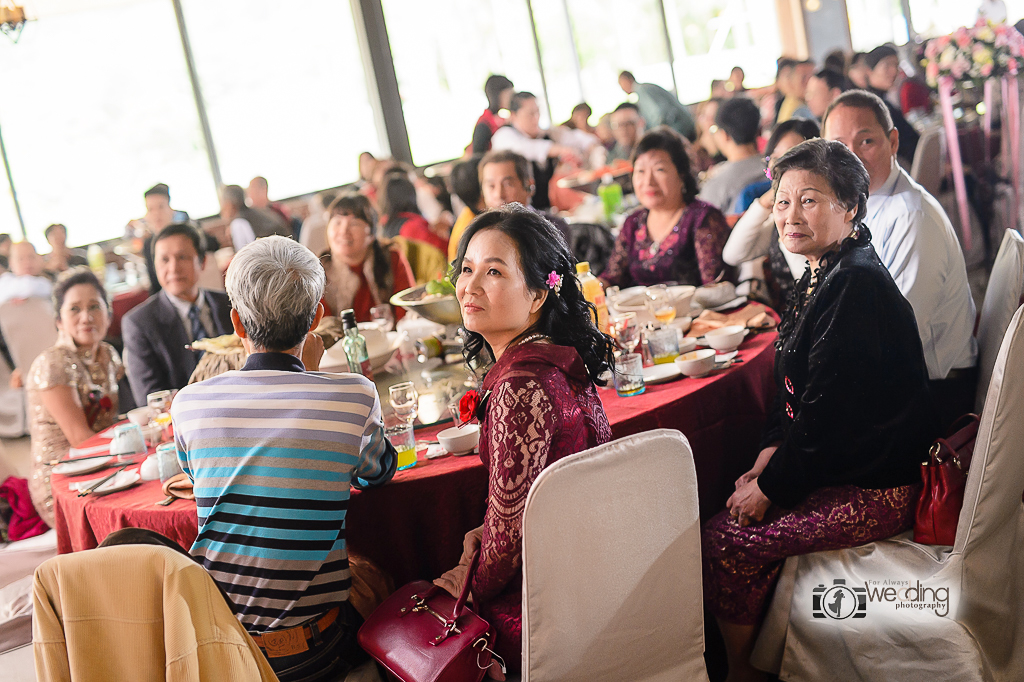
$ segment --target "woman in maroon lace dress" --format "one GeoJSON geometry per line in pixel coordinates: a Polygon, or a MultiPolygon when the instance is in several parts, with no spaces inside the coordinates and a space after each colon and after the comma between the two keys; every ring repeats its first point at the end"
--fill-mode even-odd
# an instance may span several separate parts
{"type": "MultiPolygon", "coordinates": [[[[478,545],[481,558],[471,588],[477,611],[497,630],[496,650],[510,670],[518,671],[521,665],[522,515],[528,492],[542,470],[559,459],[609,441],[612,433],[594,384],[612,362],[612,342],[598,331],[575,275],[575,262],[557,228],[537,214],[515,204],[482,214],[471,223],[461,239],[453,277],[468,336],[465,353],[470,366],[489,367],[480,394],[485,396],[476,411],[481,423],[480,455],[489,472],[489,496],[483,526],[467,535],[464,563],[435,582],[456,594],[464,582],[469,559],[478,545]]],[[[495,665],[491,676],[503,680],[495,665]]]]}
{"type": "Polygon", "coordinates": [[[615,248],[606,268],[600,276],[606,286],[647,286],[667,282],[698,286],[713,282],[723,269],[722,252],[730,231],[723,214],[714,206],[696,198],[697,188],[683,138],[663,125],[645,134],[634,151],[633,188],[642,207],[628,216],[618,236],[615,248]]]}

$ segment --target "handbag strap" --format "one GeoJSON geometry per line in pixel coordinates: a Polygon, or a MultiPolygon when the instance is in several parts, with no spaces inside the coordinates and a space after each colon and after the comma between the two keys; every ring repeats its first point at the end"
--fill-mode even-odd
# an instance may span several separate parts
{"type": "Polygon", "coordinates": [[[935,441],[929,451],[932,465],[940,465],[950,460],[959,469],[965,471],[969,468],[972,457],[973,448],[980,422],[978,415],[972,413],[964,415],[952,425],[946,438],[940,438],[935,441]]]}
{"type": "Polygon", "coordinates": [[[975,439],[978,429],[980,421],[978,415],[972,413],[963,416],[959,419],[951,426],[945,439],[954,450],[958,450],[965,444],[975,439]]]}
{"type": "Polygon", "coordinates": [[[455,604],[453,611],[452,618],[457,620],[461,614],[469,594],[471,585],[473,581],[479,561],[480,553],[478,549],[474,554],[472,558],[466,575],[466,579],[461,593],[455,604]]]}

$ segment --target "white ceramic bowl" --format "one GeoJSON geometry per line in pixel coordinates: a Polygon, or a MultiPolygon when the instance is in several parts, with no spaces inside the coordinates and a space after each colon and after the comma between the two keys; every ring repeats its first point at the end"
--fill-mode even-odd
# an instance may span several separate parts
{"type": "Polygon", "coordinates": [[[689,330],[692,325],[692,317],[686,315],[684,316],[677,316],[669,325],[679,330],[681,334],[685,334],[689,330]]]}
{"type": "Polygon", "coordinates": [[[127,413],[128,420],[132,423],[140,426],[145,427],[155,415],[155,411],[151,408],[147,406],[144,406],[133,409],[127,413]]]}
{"type": "Polygon", "coordinates": [[[713,308],[729,302],[736,298],[735,286],[729,282],[721,282],[703,286],[696,290],[694,297],[697,303],[705,308],[713,308]]]}
{"type": "Polygon", "coordinates": [[[480,428],[478,424],[471,424],[460,427],[453,427],[441,431],[436,435],[441,446],[447,451],[455,455],[466,454],[472,452],[479,442],[480,432],[480,428]]]}
{"type": "Polygon", "coordinates": [[[738,325],[730,325],[706,332],[704,336],[707,343],[711,348],[722,351],[729,351],[737,349],[742,342],[746,334],[745,327],[738,325]]]}
{"type": "Polygon", "coordinates": [[[614,302],[609,301],[609,312],[611,316],[620,315],[627,312],[636,312],[638,326],[643,327],[650,323],[656,322],[654,316],[646,304],[647,299],[645,287],[639,286],[621,290],[614,298],[614,302]]]}
{"type": "Polygon", "coordinates": [[[669,286],[667,291],[673,302],[676,312],[677,317],[681,317],[689,315],[692,300],[696,291],[696,287],[688,285],[669,286]]]}
{"type": "Polygon", "coordinates": [[[716,351],[712,349],[700,349],[678,356],[675,360],[676,365],[683,374],[690,377],[703,375],[708,373],[714,368],[716,351]]]}
{"type": "Polygon", "coordinates": [[[682,355],[690,352],[696,350],[697,346],[697,340],[693,337],[682,336],[679,341],[679,354],[682,355]]]}

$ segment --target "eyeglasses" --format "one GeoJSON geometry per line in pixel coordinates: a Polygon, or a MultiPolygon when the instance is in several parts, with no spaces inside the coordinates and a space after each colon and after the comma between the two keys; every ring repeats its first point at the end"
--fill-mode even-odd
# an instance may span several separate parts
{"type": "Polygon", "coordinates": [[[612,129],[629,128],[637,128],[638,121],[628,120],[612,124],[612,129]]]}

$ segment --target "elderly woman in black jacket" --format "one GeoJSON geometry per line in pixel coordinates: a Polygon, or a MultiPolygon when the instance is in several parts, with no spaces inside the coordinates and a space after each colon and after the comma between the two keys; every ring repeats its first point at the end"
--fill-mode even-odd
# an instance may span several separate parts
{"type": "Polygon", "coordinates": [[[726,643],[731,681],[761,679],[762,674],[750,666],[749,658],[768,599],[785,557],[812,552],[851,547],[892,536],[911,527],[919,477],[917,470],[935,433],[923,353],[912,309],[875,253],[868,228],[863,225],[869,178],[859,159],[842,144],[816,139],[800,143],[775,163],[772,172],[776,196],[773,212],[782,245],[808,259],[809,267],[797,285],[779,329],[775,369],[778,394],[754,468],[739,478],[726,510],[709,521],[702,532],[705,603],[717,618],[726,643]]]}

